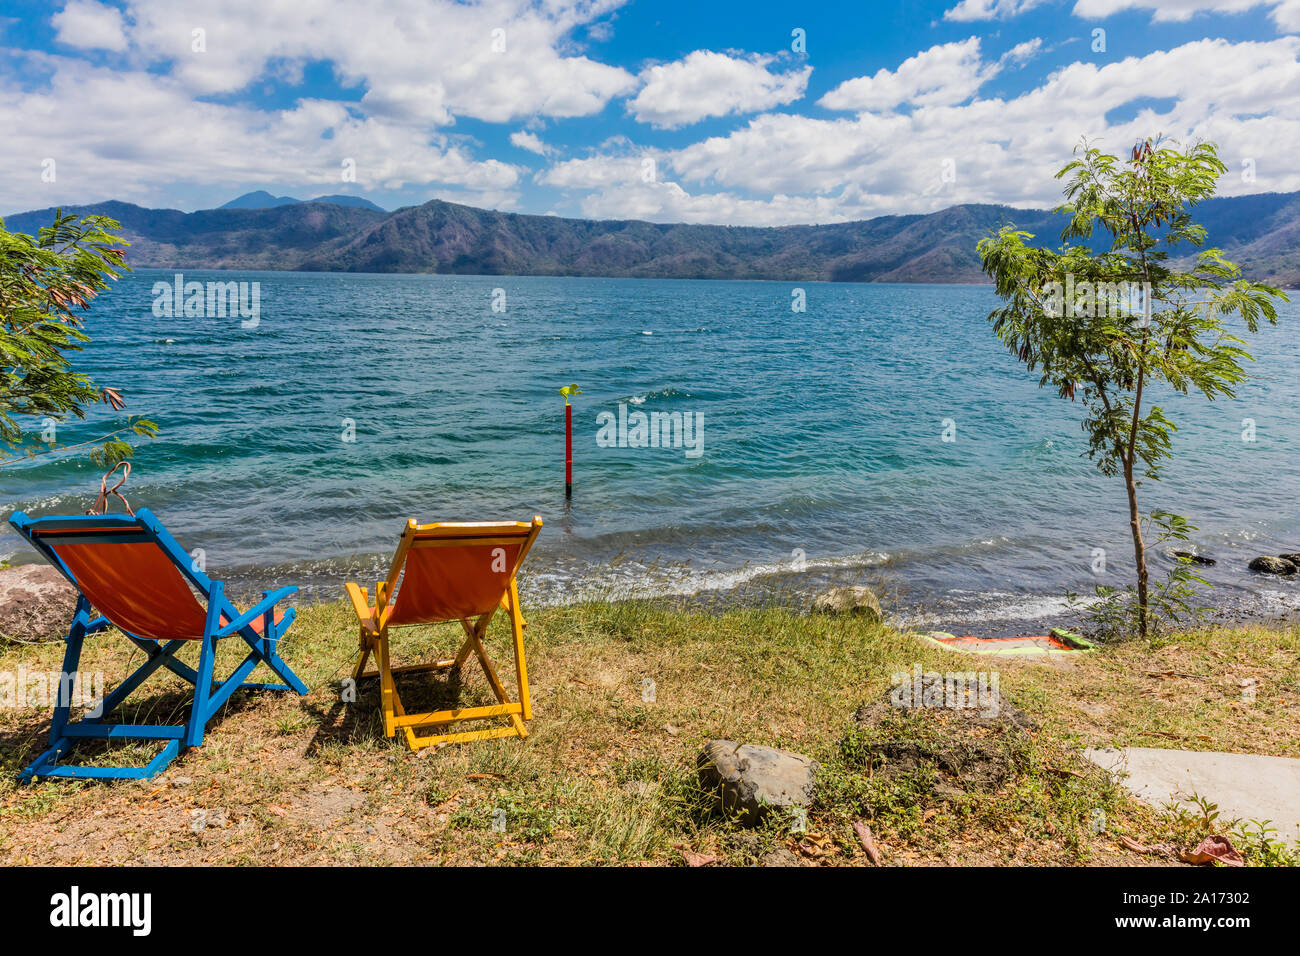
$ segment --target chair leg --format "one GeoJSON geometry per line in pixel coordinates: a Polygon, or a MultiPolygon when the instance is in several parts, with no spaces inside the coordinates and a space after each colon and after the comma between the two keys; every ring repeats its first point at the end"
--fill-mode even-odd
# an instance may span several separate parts
{"type": "Polygon", "coordinates": [[[262,642],[264,648],[261,659],[288,687],[301,696],[306,696],[310,691],[305,684],[287,664],[281,659],[276,651],[278,641],[268,640],[262,642]]]}
{"type": "Polygon", "coordinates": [[[388,637],[385,630],[373,643],[381,685],[381,695],[386,735],[391,737],[401,730],[411,751],[437,745],[515,736],[523,738],[529,736],[521,713],[531,720],[531,708],[522,640],[523,619],[518,610],[517,592],[512,603],[508,597],[502,602],[511,613],[516,655],[516,673],[520,688],[520,702],[512,702],[482,642],[493,613],[461,621],[466,637],[454,659],[430,666],[422,665],[397,670],[419,670],[449,667],[453,681],[471,654],[476,657],[499,703],[491,706],[460,708],[434,712],[408,715],[403,708],[395,687],[394,671],[390,663],[388,637]],[[419,736],[415,730],[420,727],[447,727],[461,720],[479,720],[506,717],[511,725],[482,730],[419,736]]]}
{"type": "Polygon", "coordinates": [[[197,672],[198,678],[195,685],[194,696],[183,742],[186,747],[196,747],[202,744],[206,722],[204,717],[210,697],[215,663],[216,641],[209,633],[202,640],[199,665],[197,672]]]}
{"type": "Polygon", "coordinates": [[[372,647],[369,637],[369,631],[364,627],[359,627],[359,656],[357,665],[353,670],[352,676],[354,681],[359,680],[364,672],[367,663],[371,655],[372,647]]]}
{"type": "MultiPolygon", "coordinates": [[[[51,725],[50,747],[19,774],[20,782],[27,783],[39,778],[150,779],[168,766],[178,753],[187,728],[146,725],[110,724],[105,720],[130,692],[167,661],[183,641],[174,641],[166,645],[159,644],[151,651],[148,659],[101,701],[99,715],[85,717],[74,724],[69,721],[71,706],[70,683],[78,670],[85,632],[84,622],[76,621],[68,636],[62,673],[67,675],[69,693],[65,696],[61,685],[51,725]],[[59,758],[72,749],[76,740],[164,740],[164,748],[144,767],[84,766],[65,766],[58,763],[59,758]]],[[[197,706],[191,713],[191,721],[197,711],[197,706]]]]}
{"type": "Polygon", "coordinates": [[[52,748],[62,736],[70,715],[72,683],[78,671],[84,638],[84,629],[80,626],[81,622],[77,619],[67,637],[59,691],[51,723],[50,738],[52,748]],[[66,682],[68,692],[66,697],[63,692],[66,682]]]}
{"type": "Polygon", "coordinates": [[[522,720],[527,721],[532,719],[531,703],[523,639],[524,622],[520,608],[517,587],[513,579],[510,586],[510,605],[509,610],[512,628],[516,666],[516,675],[522,709],[522,720]]]}
{"type": "Polygon", "coordinates": [[[390,660],[388,634],[385,628],[377,638],[377,660],[381,689],[381,707],[383,712],[385,725],[385,735],[392,738],[395,734],[395,704],[396,693],[390,660]]]}
{"type": "MultiPolygon", "coordinates": [[[[475,653],[494,693],[502,704],[510,704],[505,688],[495,670],[477,634],[473,639],[475,653]]],[[[521,737],[526,737],[528,734],[519,714],[513,713],[508,715],[515,732],[521,737]]]]}

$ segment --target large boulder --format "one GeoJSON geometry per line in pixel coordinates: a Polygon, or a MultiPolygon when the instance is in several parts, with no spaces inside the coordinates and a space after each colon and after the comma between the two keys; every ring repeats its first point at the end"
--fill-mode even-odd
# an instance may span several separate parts
{"type": "Polygon", "coordinates": [[[0,570],[0,640],[9,639],[29,642],[33,641],[56,640],[65,636],[72,619],[78,593],[54,567],[44,564],[34,564],[0,570]]]}
{"type": "Polygon", "coordinates": [[[711,740],[698,758],[700,785],[716,794],[723,810],[738,814],[743,825],[755,827],[773,811],[810,806],[814,797],[817,763],[804,755],[768,747],[735,743],[727,740],[711,740]]]}
{"type": "Polygon", "coordinates": [[[1293,562],[1282,557],[1262,556],[1256,558],[1250,562],[1249,569],[1254,572],[1289,576],[1300,572],[1300,568],[1293,562]]]}
{"type": "Polygon", "coordinates": [[[829,614],[846,614],[864,617],[872,623],[879,623],[883,617],[879,599],[870,588],[863,586],[848,586],[835,588],[819,595],[814,601],[812,606],[813,612],[829,614]]]}

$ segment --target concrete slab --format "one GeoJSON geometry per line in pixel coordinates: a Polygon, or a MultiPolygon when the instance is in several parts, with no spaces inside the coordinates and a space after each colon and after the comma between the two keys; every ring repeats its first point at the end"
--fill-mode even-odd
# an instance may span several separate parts
{"type": "Polygon", "coordinates": [[[1157,806],[1175,802],[1190,805],[1191,795],[1196,794],[1217,805],[1222,819],[1240,818],[1243,823],[1268,820],[1280,837],[1300,843],[1300,759],[1231,753],[1199,752],[1152,748],[1126,748],[1122,750],[1084,750],[1087,759],[1116,775],[1139,800],[1157,806]]]}

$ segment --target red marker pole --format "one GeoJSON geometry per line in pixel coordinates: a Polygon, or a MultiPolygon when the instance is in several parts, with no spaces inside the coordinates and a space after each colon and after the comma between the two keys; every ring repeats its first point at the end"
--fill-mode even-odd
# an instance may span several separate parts
{"type": "Polygon", "coordinates": [[[565,489],[566,501],[572,498],[572,406],[566,402],[565,410],[566,414],[565,478],[565,489]]]}
{"type": "Polygon", "coordinates": [[[566,425],[565,463],[565,490],[566,502],[572,498],[572,407],[570,403],[571,397],[582,392],[576,383],[558,389],[565,399],[566,425]]]}

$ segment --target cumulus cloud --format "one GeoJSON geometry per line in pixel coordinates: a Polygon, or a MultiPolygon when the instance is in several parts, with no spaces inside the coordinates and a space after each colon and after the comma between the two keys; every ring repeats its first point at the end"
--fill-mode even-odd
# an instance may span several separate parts
{"type": "Polygon", "coordinates": [[[945,11],[944,19],[961,22],[1010,18],[1043,4],[1047,0],[962,0],[957,6],[945,11]]]}
{"type": "Polygon", "coordinates": [[[99,70],[83,59],[14,49],[0,50],[0,163],[18,173],[0,181],[0,202],[11,209],[56,202],[82,202],[117,196],[158,204],[174,204],[175,187],[246,188],[283,183],[335,186],[344,160],[355,161],[359,185],[373,189],[424,188],[506,205],[514,201],[522,166],[473,156],[476,144],[447,130],[463,117],[492,122],[587,116],[638,86],[634,74],[584,56],[571,38],[574,30],[607,14],[624,0],[391,0],[379,5],[328,0],[225,0],[220,6],[183,0],[124,0],[123,11],[94,0],[72,0],[50,16],[59,44],[84,50],[129,51],[130,68],[99,70]],[[301,99],[287,109],[269,110],[246,105],[242,94],[260,82],[299,83],[308,64],[329,63],[339,84],[360,91],[360,98],[301,99]],[[56,160],[56,182],[42,183],[38,174],[43,159],[56,160]],[[34,196],[23,170],[31,168],[49,198],[34,196]],[[5,60],[19,66],[4,79],[5,60]]]}
{"type": "Polygon", "coordinates": [[[676,62],[648,67],[640,75],[643,86],[628,106],[629,112],[639,121],[660,128],[677,128],[709,117],[756,112],[791,103],[803,96],[812,68],[805,67],[784,72],[771,72],[774,57],[757,55],[746,57],[699,50],[676,62]]]}
{"type": "Polygon", "coordinates": [[[1001,57],[999,61],[999,65],[1021,66],[1036,57],[1042,50],[1043,44],[1041,38],[1036,37],[1031,40],[1019,43],[1001,57]]]}
{"type": "Polygon", "coordinates": [[[986,63],[981,59],[979,38],[973,37],[966,40],[936,46],[907,59],[895,70],[882,69],[872,76],[862,76],[844,82],[823,96],[817,103],[829,109],[860,111],[885,111],[901,106],[935,106],[952,105],[970,99],[999,69],[999,65],[986,63]]]}
{"type": "Polygon", "coordinates": [[[1272,19],[1280,30],[1289,31],[1300,30],[1300,0],[1077,0],[1072,13],[1079,17],[1102,18],[1131,9],[1151,11],[1153,20],[1157,22],[1184,22],[1201,13],[1232,14],[1259,8],[1268,8],[1272,19]]]}
{"type": "Polygon", "coordinates": [[[637,81],[629,72],[567,51],[570,32],[621,4],[622,0],[554,0],[543,5],[522,0],[488,0],[467,4],[452,0],[389,0],[379,9],[360,3],[339,4],[333,0],[225,0],[218,11],[172,0],[128,0],[133,41],[150,63],[170,65],[173,77],[197,94],[233,93],[289,64],[329,61],[343,83],[366,88],[366,109],[397,121],[444,124],[457,115],[498,123],[531,116],[575,117],[598,112],[614,97],[631,91],[637,81]],[[202,52],[195,51],[195,30],[202,30],[202,52]]]}
{"type": "Polygon", "coordinates": [[[11,174],[0,179],[0,206],[15,210],[53,204],[121,198],[146,204],[164,204],[173,184],[227,184],[241,188],[291,182],[337,191],[348,161],[361,188],[398,189],[409,184],[429,184],[500,199],[517,185],[521,169],[497,160],[476,160],[459,141],[412,126],[357,114],[345,103],[305,98],[286,110],[264,110],[194,100],[182,83],[145,71],[113,71],[64,57],[38,57],[40,69],[52,71],[48,85],[38,90],[0,89],[0,127],[8,130],[0,146],[0,161],[11,174]],[[41,178],[43,160],[55,160],[55,182],[46,184],[41,178]]]}
{"type": "Polygon", "coordinates": [[[1044,208],[1060,202],[1060,183],[1052,177],[1083,134],[1120,153],[1140,138],[1160,132],[1186,140],[1213,139],[1233,172],[1219,184],[1222,194],[1300,190],[1300,171],[1291,159],[1300,148],[1300,37],[1286,37],[1267,42],[1202,41],[1105,64],[1078,61],[1051,75],[1041,85],[1011,99],[976,99],[964,104],[923,106],[908,112],[863,112],[852,118],[829,119],[764,113],[736,131],[656,155],[662,184],[642,184],[628,156],[606,164],[598,156],[556,170],[555,181],[595,190],[581,200],[585,215],[626,215],[633,211],[652,219],[711,217],[729,211],[737,224],[831,221],[936,209],[963,202],[995,202],[1044,208]],[[1257,179],[1249,182],[1236,175],[1247,159],[1253,160],[1257,179]],[[1159,110],[1132,105],[1147,98],[1173,103],[1159,110]],[[1106,118],[1132,107],[1132,115],[1118,122],[1106,118]],[[772,196],[771,200],[748,203],[750,196],[772,196]]]}
{"type": "Polygon", "coordinates": [[[51,21],[56,31],[57,42],[83,49],[100,49],[118,52],[125,50],[128,45],[123,25],[121,11],[93,0],[73,0],[65,8],[54,15],[51,21]]]}
{"type": "Polygon", "coordinates": [[[536,134],[523,130],[514,132],[510,136],[510,142],[518,148],[543,156],[550,155],[554,150],[541,140],[536,134]]]}
{"type": "MultiPolygon", "coordinates": [[[[617,6],[618,0],[392,0],[380,14],[317,0],[228,0],[219,13],[161,0],[127,0],[124,17],[91,0],[72,0],[53,19],[61,54],[0,50],[0,166],[0,207],[20,209],[117,197],[150,205],[173,205],[179,188],[247,190],[296,184],[303,193],[339,191],[343,163],[354,163],[358,188],[443,196],[476,205],[513,206],[528,168],[477,154],[483,146],[454,128],[460,118],[513,123],[512,146],[549,159],[534,181],[586,215],[747,224],[822,222],[923,211],[968,201],[1044,207],[1058,202],[1060,184],[1051,177],[1083,134],[1118,153],[1150,133],[1215,140],[1234,172],[1249,162],[1255,181],[1229,174],[1219,186],[1224,194],[1300,190],[1300,36],[1251,43],[1207,39],[1122,60],[1087,58],[1056,70],[1013,98],[987,94],[989,78],[1037,57],[1045,47],[1033,38],[986,59],[977,38],[934,46],[890,68],[843,82],[819,101],[838,113],[812,116],[777,110],[804,95],[810,68],[767,57],[701,52],[634,74],[583,56],[573,35],[617,6]],[[638,145],[616,135],[579,158],[560,159],[538,134],[554,118],[592,115],[625,96],[630,115],[653,127],[676,128],[706,117],[755,113],[706,138],[673,137],[673,148],[638,145]],[[302,98],[280,109],[259,108],[242,95],[263,80],[293,84],[306,66],[327,61],[351,96],[302,98]],[[71,48],[126,51],[129,68],[109,70],[71,48]],[[42,181],[45,159],[57,162],[57,182],[42,181]],[[194,30],[203,30],[204,53],[193,50],[194,30]]],[[[1204,7],[1200,0],[1076,0],[1076,9],[1160,8],[1165,18],[1204,7]]],[[[1027,8],[1029,2],[962,4],[996,15],[1027,8]]],[[[1267,4],[1276,19],[1300,2],[1288,0],[1267,4]]]]}
{"type": "MultiPolygon", "coordinates": [[[[1289,32],[1300,31],[1300,0],[1076,0],[1072,12],[1079,18],[1100,19],[1129,10],[1150,10],[1154,22],[1184,22],[1201,13],[1237,14],[1260,8],[1269,9],[1271,18],[1280,31],[1289,32]]],[[[964,22],[1010,18],[1044,4],[1047,0],[963,0],[945,12],[944,20],[964,22]]]]}

